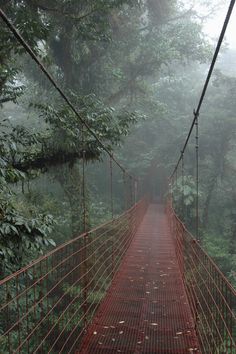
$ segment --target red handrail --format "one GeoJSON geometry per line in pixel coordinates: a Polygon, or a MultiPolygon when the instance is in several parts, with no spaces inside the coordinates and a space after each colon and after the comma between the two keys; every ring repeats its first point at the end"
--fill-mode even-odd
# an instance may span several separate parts
{"type": "Polygon", "coordinates": [[[82,337],[87,324],[91,321],[114,276],[138,226],[145,212],[148,200],[144,199],[120,216],[108,222],[57,247],[52,251],[36,260],[0,282],[0,295],[1,299],[0,312],[1,325],[0,342],[0,351],[6,353],[32,353],[36,352],[55,353],[74,352],[82,337]]]}
{"type": "Polygon", "coordinates": [[[199,243],[186,228],[173,209],[171,200],[168,200],[167,212],[173,236],[175,240],[177,257],[182,274],[192,313],[194,317],[202,353],[236,354],[236,292],[227,279],[214,262],[204,250],[199,243]]]}

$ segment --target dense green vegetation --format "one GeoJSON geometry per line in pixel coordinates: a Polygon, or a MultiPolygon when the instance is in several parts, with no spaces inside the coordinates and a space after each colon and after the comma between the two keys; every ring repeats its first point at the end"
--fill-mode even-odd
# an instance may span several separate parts
{"type": "MultiPolygon", "coordinates": [[[[223,62],[236,53],[232,51],[221,56],[217,69],[214,74],[199,121],[200,140],[199,157],[199,171],[200,175],[199,188],[199,237],[204,247],[235,286],[235,256],[236,252],[235,235],[234,199],[235,141],[235,102],[234,98],[236,85],[235,72],[231,66],[231,77],[224,69],[223,62]]],[[[195,234],[195,210],[196,188],[195,177],[196,173],[195,160],[195,135],[194,133],[184,157],[184,177],[182,177],[182,163],[178,170],[178,178],[174,185],[174,190],[177,211],[190,230],[195,234]]],[[[168,97],[172,95],[172,102],[170,106],[174,113],[179,102],[183,102],[182,117],[178,117],[182,122],[186,136],[191,116],[186,112],[192,110],[189,106],[186,111],[184,103],[195,105],[206,74],[201,66],[197,72],[195,66],[188,73],[175,78],[164,88],[168,90],[168,97]],[[185,92],[184,100],[174,98],[181,94],[185,92]]],[[[175,127],[175,140],[180,152],[182,147],[180,138],[184,135],[177,120],[175,127]]],[[[173,153],[169,149],[168,162],[172,159],[173,153]]],[[[165,155],[165,151],[161,151],[161,155],[165,155]]],[[[166,147],[162,145],[161,149],[166,147]]]]}
{"type": "MultiPolygon", "coordinates": [[[[0,4],[25,39],[30,45],[79,111],[81,116],[93,129],[110,152],[116,151],[120,159],[134,174],[143,177],[151,164],[156,169],[154,185],[154,198],[164,197],[166,192],[165,178],[171,172],[178,157],[188,130],[213,49],[203,32],[200,16],[193,9],[187,10],[178,0],[98,0],[94,1],[58,0],[49,1],[39,0],[6,1],[2,0],[0,4]]],[[[70,238],[83,231],[82,194],[82,155],[85,150],[87,180],[86,187],[86,216],[87,228],[111,218],[109,175],[109,163],[96,140],[82,126],[81,122],[63,101],[3,23],[1,21],[0,44],[0,91],[1,117],[0,202],[1,214],[0,237],[1,278],[19,268],[49,248],[70,238]]],[[[236,81],[230,59],[231,53],[223,56],[213,79],[201,117],[200,135],[200,231],[202,242],[234,285],[236,265],[235,189],[234,184],[235,162],[235,101],[236,81]]],[[[194,141],[191,141],[185,160],[185,188],[184,208],[177,210],[193,232],[195,183],[194,176],[194,141]]],[[[119,214],[130,201],[124,201],[124,194],[130,189],[124,185],[122,172],[113,165],[114,213],[119,214]]],[[[176,188],[176,199],[181,198],[181,179],[176,188]]]]}

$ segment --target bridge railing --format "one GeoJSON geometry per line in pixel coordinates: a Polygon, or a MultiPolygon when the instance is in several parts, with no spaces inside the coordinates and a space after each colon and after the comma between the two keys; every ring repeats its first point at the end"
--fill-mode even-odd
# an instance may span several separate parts
{"type": "Polygon", "coordinates": [[[171,201],[168,201],[167,211],[173,236],[176,244],[176,252],[186,291],[195,323],[201,349],[201,353],[208,354],[236,354],[236,292],[226,278],[213,261],[206,253],[200,245],[198,241],[193,237],[175,213],[171,201]]]}
{"type": "Polygon", "coordinates": [[[99,227],[79,236],[57,248],[0,282],[0,320],[1,324],[0,331],[0,353],[73,353],[82,336],[87,325],[92,319],[110,284],[115,273],[119,267],[121,261],[146,210],[147,201],[144,199],[138,203],[119,217],[99,227]]]}

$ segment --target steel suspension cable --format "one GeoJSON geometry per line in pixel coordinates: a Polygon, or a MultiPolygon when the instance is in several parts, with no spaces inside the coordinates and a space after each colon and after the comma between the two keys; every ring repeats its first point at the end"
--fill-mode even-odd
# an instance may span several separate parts
{"type": "Polygon", "coordinates": [[[196,129],[196,134],[195,139],[196,143],[195,147],[196,161],[196,237],[198,240],[199,236],[199,134],[198,119],[198,115],[196,115],[195,125],[196,129]]]}
{"type": "Polygon", "coordinates": [[[129,179],[129,187],[130,191],[129,189],[130,197],[130,202],[129,206],[130,208],[133,204],[133,182],[132,184],[133,181],[131,177],[129,179]]]}
{"type": "Polygon", "coordinates": [[[110,198],[111,210],[111,214],[113,220],[114,217],[114,210],[113,195],[113,167],[112,160],[110,157],[109,161],[110,167],[110,198]]]}
{"type": "Polygon", "coordinates": [[[124,170],[123,172],[123,182],[124,194],[123,198],[124,196],[124,210],[128,209],[128,202],[127,191],[126,178],[126,174],[124,170]]]}
{"type": "Polygon", "coordinates": [[[40,69],[58,92],[60,95],[70,108],[73,113],[78,117],[80,121],[87,129],[99,144],[104,151],[105,151],[121,170],[127,172],[125,173],[135,180],[136,178],[129,173],[114,156],[109,150],[102,142],[101,140],[87,122],[83,118],[79,112],[75,107],[71,101],[61,88],[56,82],[53,77],[48,71],[42,62],[37,56],[33,50],[30,46],[24,39],[15,26],[8,17],[0,7],[0,15],[2,19],[14,36],[27,52],[35,63],[37,64],[40,69]]]}
{"type": "MultiPolygon", "coordinates": [[[[114,210],[113,193],[113,165],[111,157],[109,160],[110,170],[110,194],[111,212],[111,216],[113,222],[114,216],[114,210]]],[[[114,276],[114,241],[112,238],[111,244],[112,262],[112,273],[114,276]]]]}
{"type": "Polygon", "coordinates": [[[185,198],[184,191],[185,193],[184,185],[185,187],[184,178],[184,156],[183,154],[182,161],[181,171],[182,179],[182,192],[181,190],[182,194],[182,213],[184,217],[184,196],[185,198]]]}
{"type": "Polygon", "coordinates": [[[212,60],[202,92],[199,101],[197,108],[194,112],[194,117],[190,128],[186,139],[178,161],[171,176],[172,178],[178,168],[182,158],[183,154],[185,151],[192,133],[196,120],[198,119],[202,104],[204,100],[209,83],[215,66],[220,49],[225,35],[226,30],[228,26],[229,22],[235,3],[236,0],[231,0],[225,19],[220,35],[212,60]]]}
{"type": "Polygon", "coordinates": [[[82,272],[84,276],[83,283],[83,298],[84,302],[83,306],[84,322],[85,327],[87,324],[87,313],[88,301],[87,303],[88,295],[88,289],[87,264],[87,245],[88,241],[87,226],[87,216],[86,195],[86,186],[85,167],[86,153],[85,149],[84,130],[84,124],[82,127],[82,198],[83,220],[83,245],[82,258],[84,263],[82,267],[82,272]]]}
{"type": "Polygon", "coordinates": [[[86,185],[85,176],[85,166],[86,154],[84,136],[84,126],[82,126],[82,200],[83,218],[83,233],[85,233],[87,228],[87,224],[86,205],[86,190],[85,183],[86,185]]]}
{"type": "Polygon", "coordinates": [[[135,181],[134,184],[134,203],[136,204],[137,203],[138,193],[139,185],[139,181],[135,181]]]}

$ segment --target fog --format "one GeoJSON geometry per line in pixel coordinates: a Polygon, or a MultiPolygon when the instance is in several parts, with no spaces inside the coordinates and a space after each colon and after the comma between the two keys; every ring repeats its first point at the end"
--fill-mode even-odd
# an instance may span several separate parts
{"type": "MultiPolygon", "coordinates": [[[[212,18],[206,20],[205,24],[204,25],[204,32],[211,37],[216,39],[219,35],[220,31],[220,24],[223,24],[228,5],[224,0],[224,6],[223,4],[217,12],[212,15],[212,18]]],[[[235,8],[234,8],[226,33],[226,41],[230,49],[236,49],[235,25],[236,17],[236,12],[235,8]]]]}
{"type": "MultiPolygon", "coordinates": [[[[2,227],[4,246],[2,276],[9,274],[33,259],[79,234],[119,215],[126,210],[146,192],[154,203],[165,203],[168,193],[168,177],[173,171],[189,130],[228,7],[228,1],[167,1],[163,0],[119,1],[66,1],[56,0],[51,7],[43,0],[29,5],[29,1],[16,1],[2,2],[3,10],[33,51],[43,61],[41,66],[36,63],[5,23],[1,21],[1,49],[0,84],[2,155],[0,160],[1,206],[5,218],[2,227]],[[42,71],[42,66],[54,82],[54,87],[42,71]],[[24,230],[24,238],[17,238],[20,228],[24,230]]],[[[216,261],[231,282],[235,285],[236,257],[236,216],[235,212],[236,192],[234,180],[236,168],[236,124],[235,107],[236,81],[235,77],[236,43],[235,29],[236,13],[234,9],[222,48],[205,97],[199,119],[199,222],[202,245],[216,261]]],[[[196,182],[195,132],[192,133],[184,157],[184,166],[178,170],[172,188],[176,211],[189,229],[194,233],[195,218],[196,182]]]]}

